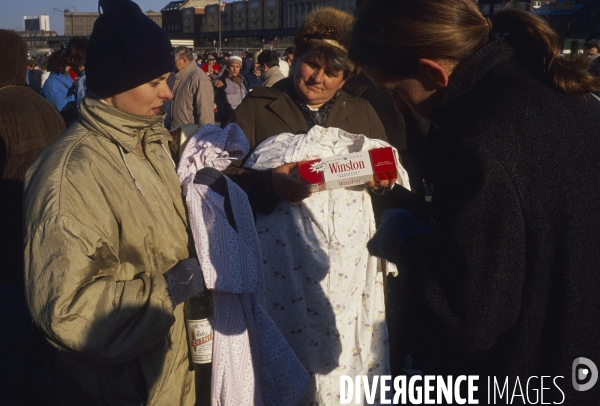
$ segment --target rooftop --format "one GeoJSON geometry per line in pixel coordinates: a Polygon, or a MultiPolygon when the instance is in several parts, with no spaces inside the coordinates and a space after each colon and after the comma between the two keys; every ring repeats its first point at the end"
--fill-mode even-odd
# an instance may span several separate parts
{"type": "Polygon", "coordinates": [[[179,9],[184,3],[184,1],[173,1],[171,2],[160,11],[162,12],[179,10],[179,9]]]}

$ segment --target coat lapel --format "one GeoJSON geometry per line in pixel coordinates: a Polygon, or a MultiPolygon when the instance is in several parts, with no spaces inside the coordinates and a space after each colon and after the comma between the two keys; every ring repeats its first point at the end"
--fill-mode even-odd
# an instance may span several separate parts
{"type": "Polygon", "coordinates": [[[280,118],[290,129],[290,133],[295,133],[299,130],[305,133],[308,132],[308,127],[305,119],[300,110],[291,99],[291,98],[285,95],[276,99],[272,102],[268,104],[268,108],[280,118]]]}
{"type": "Polygon", "coordinates": [[[350,126],[350,119],[353,113],[350,102],[348,104],[348,95],[342,91],[338,99],[334,103],[327,119],[326,123],[328,127],[332,126],[339,127],[340,123],[344,123],[348,129],[350,126]],[[329,123],[337,123],[337,125],[333,125],[329,123]]]}

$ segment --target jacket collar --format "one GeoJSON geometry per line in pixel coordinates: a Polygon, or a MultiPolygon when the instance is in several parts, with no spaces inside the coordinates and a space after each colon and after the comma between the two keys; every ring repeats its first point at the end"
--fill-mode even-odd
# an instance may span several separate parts
{"type": "Polygon", "coordinates": [[[176,80],[180,80],[188,76],[193,73],[194,69],[198,68],[196,63],[195,62],[191,62],[179,71],[175,73],[176,80]]]}
{"type": "Polygon", "coordinates": [[[275,66],[266,71],[261,74],[261,78],[266,81],[269,78],[274,75],[281,72],[278,66],[275,66]]]}
{"type": "Polygon", "coordinates": [[[358,98],[363,93],[367,90],[367,86],[359,83],[353,82],[346,82],[342,88],[343,91],[347,93],[347,100],[352,100],[358,98]]]}
{"type": "Polygon", "coordinates": [[[79,121],[83,126],[118,145],[128,152],[132,152],[141,145],[160,140],[166,142],[171,139],[170,135],[164,128],[163,123],[166,113],[162,112],[155,116],[145,116],[128,113],[109,105],[105,101],[91,96],[88,90],[88,97],[84,98],[80,105],[80,117],[79,121]]]}
{"type": "Polygon", "coordinates": [[[439,124],[448,119],[452,120],[452,117],[446,117],[447,107],[474,90],[485,78],[489,76],[492,70],[502,63],[514,57],[514,49],[502,39],[492,41],[485,45],[468,58],[457,65],[453,72],[448,86],[441,97],[431,117],[432,121],[439,124]]]}

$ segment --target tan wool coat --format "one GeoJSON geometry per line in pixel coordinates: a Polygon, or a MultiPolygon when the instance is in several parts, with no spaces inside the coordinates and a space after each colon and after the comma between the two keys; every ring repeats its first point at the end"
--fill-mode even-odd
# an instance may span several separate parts
{"type": "Polygon", "coordinates": [[[163,275],[180,261],[191,256],[185,208],[173,162],[163,146],[168,140],[160,116],[137,116],[120,111],[97,99],[85,98],[81,105],[80,120],[37,158],[27,172],[24,203],[25,221],[25,279],[27,300],[34,320],[58,351],[57,385],[63,405],[194,405],[193,373],[188,371],[188,352],[182,305],[173,310],[163,275]]]}

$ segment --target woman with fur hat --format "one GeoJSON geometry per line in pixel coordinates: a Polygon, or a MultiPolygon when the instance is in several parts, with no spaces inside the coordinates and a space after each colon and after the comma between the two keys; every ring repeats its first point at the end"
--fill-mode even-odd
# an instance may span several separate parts
{"type": "Polygon", "coordinates": [[[201,270],[190,243],[186,212],[177,175],[167,147],[170,136],[163,126],[165,114],[161,109],[163,102],[173,97],[166,80],[175,67],[168,36],[130,0],[100,0],[101,16],[96,20],[86,54],[87,97],[81,102],[79,120],[36,159],[28,171],[25,184],[25,279],[27,300],[34,321],[58,350],[56,378],[61,404],[80,405],[195,405],[194,373],[189,370],[187,338],[184,324],[183,301],[203,290],[201,270]]]}
{"type": "Polygon", "coordinates": [[[330,405],[339,403],[340,375],[383,375],[389,372],[387,335],[381,262],[369,256],[366,248],[367,236],[375,233],[375,222],[369,194],[373,189],[362,187],[319,192],[312,195],[307,186],[289,174],[297,164],[281,158],[289,150],[297,151],[294,137],[304,137],[313,153],[324,157],[332,150],[308,138],[310,130],[327,135],[323,142],[360,150],[365,145],[383,145],[386,138],[382,123],[369,103],[359,97],[360,89],[343,88],[347,79],[355,73],[355,68],[347,56],[347,40],[352,28],[353,16],[334,8],[320,8],[307,17],[296,38],[296,49],[291,78],[283,79],[270,88],[258,87],[246,98],[230,118],[244,130],[253,150],[244,160],[244,168],[232,167],[225,172],[247,192],[251,205],[257,214],[256,221],[263,256],[267,310],[309,373],[312,380],[300,405],[330,405]],[[278,167],[267,170],[254,164],[264,156],[262,151],[276,156],[268,160],[278,167]],[[275,144],[277,149],[268,147],[275,144]]]}

